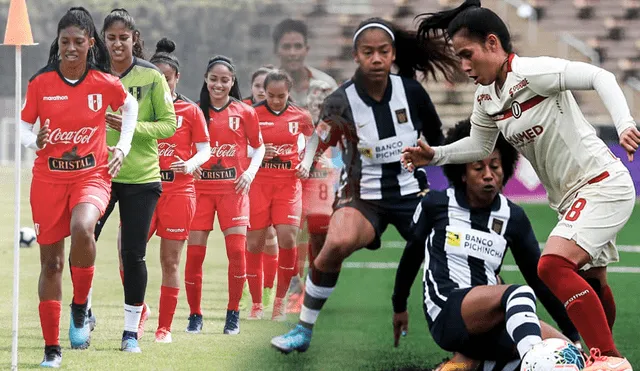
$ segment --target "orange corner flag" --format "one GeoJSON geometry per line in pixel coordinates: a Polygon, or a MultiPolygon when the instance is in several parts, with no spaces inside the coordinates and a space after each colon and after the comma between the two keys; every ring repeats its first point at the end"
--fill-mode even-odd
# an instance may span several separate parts
{"type": "Polygon", "coordinates": [[[10,5],[4,41],[4,45],[34,45],[32,33],[27,10],[26,0],[11,0],[10,5]]]}

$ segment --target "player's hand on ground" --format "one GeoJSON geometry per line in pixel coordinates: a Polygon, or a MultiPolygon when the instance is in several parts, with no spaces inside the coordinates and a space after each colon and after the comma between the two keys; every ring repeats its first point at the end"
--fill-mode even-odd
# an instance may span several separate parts
{"type": "Polygon", "coordinates": [[[108,151],[112,153],[112,158],[108,164],[108,172],[111,177],[116,177],[120,170],[124,159],[124,154],[121,149],[114,147],[108,147],[108,151]]]}
{"type": "Polygon", "coordinates": [[[405,147],[402,152],[401,160],[402,164],[407,170],[412,171],[418,167],[427,166],[433,159],[435,152],[429,145],[420,139],[419,138],[416,147],[405,147]]]}
{"type": "Polygon", "coordinates": [[[177,173],[179,173],[188,174],[190,169],[188,169],[188,164],[178,156],[174,156],[177,160],[170,165],[170,170],[172,170],[177,173]]]}
{"type": "Polygon", "coordinates": [[[49,144],[49,138],[51,131],[50,126],[49,128],[50,120],[46,119],[43,125],[41,126],[37,135],[37,137],[36,144],[39,149],[45,148],[44,147],[48,142],[49,144]]]}
{"type": "Polygon", "coordinates": [[[629,161],[633,161],[634,157],[634,153],[636,152],[640,143],[640,131],[636,127],[632,127],[625,130],[620,136],[620,144],[625,150],[627,152],[629,161]]]}
{"type": "Polygon", "coordinates": [[[245,171],[240,177],[236,179],[234,183],[235,185],[235,190],[237,194],[248,194],[252,182],[254,178],[253,174],[249,173],[245,171]]]}
{"type": "Polygon", "coordinates": [[[121,131],[122,125],[122,116],[114,113],[108,113],[110,112],[106,113],[106,122],[108,127],[119,132],[121,131]]]}
{"type": "Polygon", "coordinates": [[[199,167],[197,167],[192,174],[195,180],[201,180],[202,178],[202,169],[199,167]]]}
{"type": "Polygon", "coordinates": [[[264,160],[269,160],[276,156],[276,146],[270,143],[265,143],[265,151],[264,160]]]}
{"type": "Polygon", "coordinates": [[[408,331],[409,316],[407,311],[399,313],[394,313],[393,318],[394,342],[394,347],[398,347],[400,339],[400,336],[406,336],[408,331]]]}
{"type": "Polygon", "coordinates": [[[296,176],[300,179],[305,179],[309,177],[310,171],[307,167],[302,164],[304,163],[301,163],[296,166],[296,176]]]}

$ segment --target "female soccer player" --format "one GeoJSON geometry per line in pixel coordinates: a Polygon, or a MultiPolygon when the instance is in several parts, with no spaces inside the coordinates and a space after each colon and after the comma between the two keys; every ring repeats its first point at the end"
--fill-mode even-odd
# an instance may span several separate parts
{"type": "MultiPolygon", "coordinates": [[[[263,306],[267,307],[273,303],[274,295],[273,288],[276,276],[278,263],[278,248],[276,231],[273,226],[269,226],[267,232],[265,239],[265,245],[261,256],[263,269],[263,294],[263,306]]],[[[266,99],[266,93],[264,87],[264,81],[267,74],[275,68],[271,65],[266,65],[261,67],[252,74],[252,97],[244,100],[245,103],[252,105],[258,104],[266,99]]],[[[248,299],[249,294],[246,288],[242,295],[248,299]]]]}
{"type": "MultiPolygon", "coordinates": [[[[393,297],[395,346],[399,341],[401,332],[408,329],[407,300],[414,280],[422,262],[426,261],[424,278],[425,314],[433,339],[442,348],[478,360],[492,360],[504,362],[521,357],[544,337],[564,337],[547,326],[540,327],[535,310],[537,296],[570,340],[576,343],[579,337],[562,304],[541,281],[537,274],[537,264],[540,257],[540,249],[529,220],[523,210],[499,193],[513,174],[519,153],[500,135],[492,153],[483,160],[465,164],[445,165],[444,171],[452,187],[444,191],[431,191],[422,200],[413,217],[413,233],[405,248],[397,271],[393,297]],[[507,250],[511,251],[528,285],[502,285],[497,280],[507,250]]],[[[459,123],[449,131],[445,143],[451,143],[468,136],[472,124],[467,120],[459,123]]],[[[458,366],[457,370],[476,370],[479,362],[471,361],[458,366]]],[[[442,366],[441,370],[453,370],[457,362],[450,361],[442,366]]]]}
{"type": "Polygon", "coordinates": [[[176,88],[180,77],[180,64],[178,58],[172,54],[175,49],[175,42],[164,38],[158,42],[155,53],[150,60],[164,75],[171,91],[177,118],[178,129],[172,137],[158,141],[163,191],[155,210],[150,229],[149,238],[155,233],[161,238],[160,255],[162,270],[162,282],[159,309],[158,327],[155,334],[155,342],[172,343],[171,326],[178,299],[180,280],[178,270],[182,248],[189,235],[190,226],[196,210],[196,195],[192,173],[209,159],[211,155],[207,125],[201,109],[195,104],[176,92],[176,88]],[[194,144],[197,152],[192,151],[194,144]]]}
{"type": "Polygon", "coordinates": [[[258,118],[254,109],[240,101],[241,97],[235,67],[229,57],[217,56],[209,60],[206,67],[199,103],[209,127],[211,151],[211,158],[202,166],[200,178],[196,183],[196,195],[197,203],[196,212],[189,235],[185,276],[185,285],[190,311],[189,323],[186,331],[190,333],[199,333],[203,326],[201,305],[203,266],[208,236],[213,229],[214,216],[217,212],[219,225],[224,235],[227,255],[229,261],[228,274],[229,299],[223,333],[234,335],[239,333],[239,306],[246,277],[245,252],[247,240],[247,227],[249,223],[249,199],[248,194],[265,152],[261,139],[258,118]],[[254,150],[253,158],[248,158],[248,145],[254,150]]]}
{"type": "Polygon", "coordinates": [[[417,71],[434,74],[438,70],[449,76],[456,63],[453,55],[444,48],[443,42],[429,40],[425,42],[418,40],[415,33],[403,30],[380,19],[372,18],[361,23],[353,36],[354,58],[358,65],[355,75],[325,100],[320,123],[316,129],[327,146],[341,145],[344,167],[325,243],[315,260],[306,281],[304,304],[301,311],[299,325],[286,335],[273,338],[271,344],[282,352],[304,351],[309,347],[313,326],[324,304],[336,285],[342,262],[355,251],[364,247],[375,249],[380,248],[380,236],[391,222],[406,240],[410,237],[409,227],[412,215],[421,198],[421,186],[413,175],[402,169],[400,162],[401,147],[415,144],[420,134],[424,134],[429,143],[438,143],[442,141],[441,123],[429,96],[418,82],[413,79],[417,71]],[[399,68],[399,75],[390,74],[393,64],[399,68]]]}
{"type": "MultiPolygon", "coordinates": [[[[147,277],[145,258],[149,229],[156,204],[162,191],[157,140],[171,137],[176,131],[176,117],[170,90],[166,80],[162,73],[152,64],[143,60],[141,39],[132,16],[124,9],[115,9],[105,18],[102,30],[103,37],[110,54],[112,72],[118,76],[124,85],[139,103],[138,121],[134,135],[131,152],[117,177],[113,178],[111,197],[108,208],[96,227],[96,236],[99,236],[106,221],[118,201],[121,224],[119,241],[121,245],[120,255],[123,267],[122,275],[125,299],[124,310],[124,330],[122,338],[121,349],[127,352],[140,352],[138,341],[144,330],[144,322],[148,316],[148,312],[143,314],[147,277]]],[[[115,113],[107,113],[107,144],[114,144],[120,136],[121,116],[115,113]]]]}
{"type": "Polygon", "coordinates": [[[478,0],[470,0],[454,10],[435,14],[422,20],[419,30],[427,40],[437,31],[445,30],[461,60],[463,70],[479,85],[476,92],[470,137],[446,146],[432,148],[424,142],[406,149],[403,160],[409,169],[428,164],[465,163],[479,160],[490,154],[500,132],[531,162],[548,193],[551,207],[562,217],[548,239],[538,266],[538,274],[558,299],[565,303],[568,313],[589,348],[597,348],[609,360],[597,356],[585,370],[627,370],[632,368],[615,347],[606,314],[613,313],[615,306],[606,278],[606,265],[619,260],[615,244],[616,235],[630,217],[635,201],[633,182],[626,167],[611,152],[584,118],[570,90],[596,90],[610,113],[620,138],[620,143],[631,161],[640,141],[640,133],[636,128],[623,94],[613,74],[592,65],[547,57],[523,58],[513,54],[510,36],[504,22],[489,9],[481,8],[478,0]],[[599,290],[591,286],[579,273],[580,269],[589,271],[584,275],[597,278],[599,290]]]}
{"type": "Polygon", "coordinates": [[[89,346],[91,333],[87,310],[88,296],[94,273],[96,245],[93,233],[96,223],[104,212],[109,200],[110,178],[117,175],[130,149],[138,108],[137,102],[126,91],[118,78],[110,74],[108,51],[97,33],[93,19],[83,7],[73,7],[58,22],[57,36],[51,46],[48,64],[30,79],[25,102],[21,115],[22,144],[37,151],[33,171],[30,199],[34,224],[40,249],[41,268],[38,291],[40,320],[45,344],[43,367],[60,367],[62,359],[59,335],[62,293],[62,274],[64,263],[64,238],[71,236],[69,262],[73,287],[69,336],[72,349],[84,349],[89,346]],[[105,113],[109,106],[112,110],[122,109],[122,134],[115,147],[106,147],[105,113]],[[39,119],[42,125],[37,135],[32,132],[32,125],[39,119]],[[108,161],[108,153],[112,153],[112,158],[108,161]]]}
{"type": "Polygon", "coordinates": [[[289,93],[292,86],[292,80],[284,71],[274,70],[267,75],[264,83],[267,99],[255,106],[259,118],[266,151],[263,162],[256,178],[256,185],[250,190],[251,208],[251,224],[248,236],[247,253],[247,274],[253,303],[249,318],[255,319],[263,317],[262,286],[260,280],[262,276],[261,254],[264,247],[267,227],[274,225],[279,246],[277,287],[272,316],[273,321],[286,319],[285,304],[284,300],[296,265],[296,239],[301,219],[301,186],[300,179],[308,176],[318,142],[318,137],[314,135],[311,117],[307,111],[296,106],[289,101],[289,93]],[[312,136],[307,142],[304,136],[312,136]]]}

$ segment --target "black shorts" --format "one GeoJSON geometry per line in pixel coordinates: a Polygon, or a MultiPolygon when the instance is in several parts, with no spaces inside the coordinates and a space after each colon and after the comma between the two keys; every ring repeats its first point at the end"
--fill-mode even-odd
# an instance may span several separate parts
{"type": "MultiPolygon", "coordinates": [[[[518,358],[516,347],[506,328],[507,323],[503,322],[487,333],[476,335],[469,334],[464,323],[461,312],[462,303],[465,296],[472,288],[458,289],[451,292],[436,320],[430,325],[430,331],[434,340],[442,349],[452,352],[458,352],[468,357],[478,360],[512,360],[518,358]]],[[[425,305],[425,315],[428,316],[425,305]]]]}
{"type": "Polygon", "coordinates": [[[392,199],[378,200],[364,200],[353,198],[349,198],[345,199],[337,198],[334,204],[334,210],[346,207],[351,207],[360,211],[373,227],[375,232],[375,237],[373,242],[365,247],[371,250],[375,250],[381,247],[381,237],[389,224],[394,225],[405,241],[409,239],[411,235],[410,230],[413,215],[422,198],[422,194],[414,194],[392,199]]]}

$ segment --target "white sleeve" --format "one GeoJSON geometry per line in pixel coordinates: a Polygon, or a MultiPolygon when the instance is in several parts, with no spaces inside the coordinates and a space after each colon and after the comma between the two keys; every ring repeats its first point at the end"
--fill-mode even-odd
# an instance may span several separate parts
{"type": "Polygon", "coordinates": [[[195,170],[197,168],[203,164],[208,161],[211,155],[211,151],[209,142],[197,142],[195,144],[197,151],[190,159],[185,162],[187,166],[186,172],[189,174],[193,173],[195,170]]]}
{"type": "Polygon", "coordinates": [[[126,157],[131,148],[131,144],[137,123],[138,109],[138,104],[136,99],[130,94],[128,92],[124,104],[121,108],[122,112],[122,126],[119,140],[115,148],[121,149],[125,157],[126,157]]]}
{"type": "Polygon", "coordinates": [[[33,149],[38,151],[37,142],[37,136],[32,130],[34,125],[21,120],[20,127],[21,139],[21,143],[24,147],[33,149]]]}
{"type": "Polygon", "coordinates": [[[500,133],[499,129],[496,127],[491,128],[478,125],[472,121],[470,136],[445,146],[433,147],[435,154],[431,164],[439,166],[450,163],[460,164],[478,161],[482,160],[491,154],[495,146],[495,144],[500,133]]]}
{"type": "Polygon", "coordinates": [[[264,143],[259,146],[260,147],[255,148],[248,146],[252,152],[251,157],[251,161],[249,166],[245,173],[251,175],[253,179],[259,169],[265,154],[266,150],[264,143]]]}
{"type": "Polygon", "coordinates": [[[305,146],[305,150],[303,159],[302,164],[306,169],[310,169],[312,165],[315,158],[315,154],[319,143],[319,137],[315,131],[314,131],[311,137],[307,141],[305,146]]]}
{"type": "Polygon", "coordinates": [[[619,135],[628,128],[636,126],[625,97],[622,90],[619,85],[614,74],[601,68],[587,63],[579,62],[569,62],[567,65],[560,83],[561,90],[595,90],[598,94],[603,102],[613,120],[614,124],[619,135]]]}

